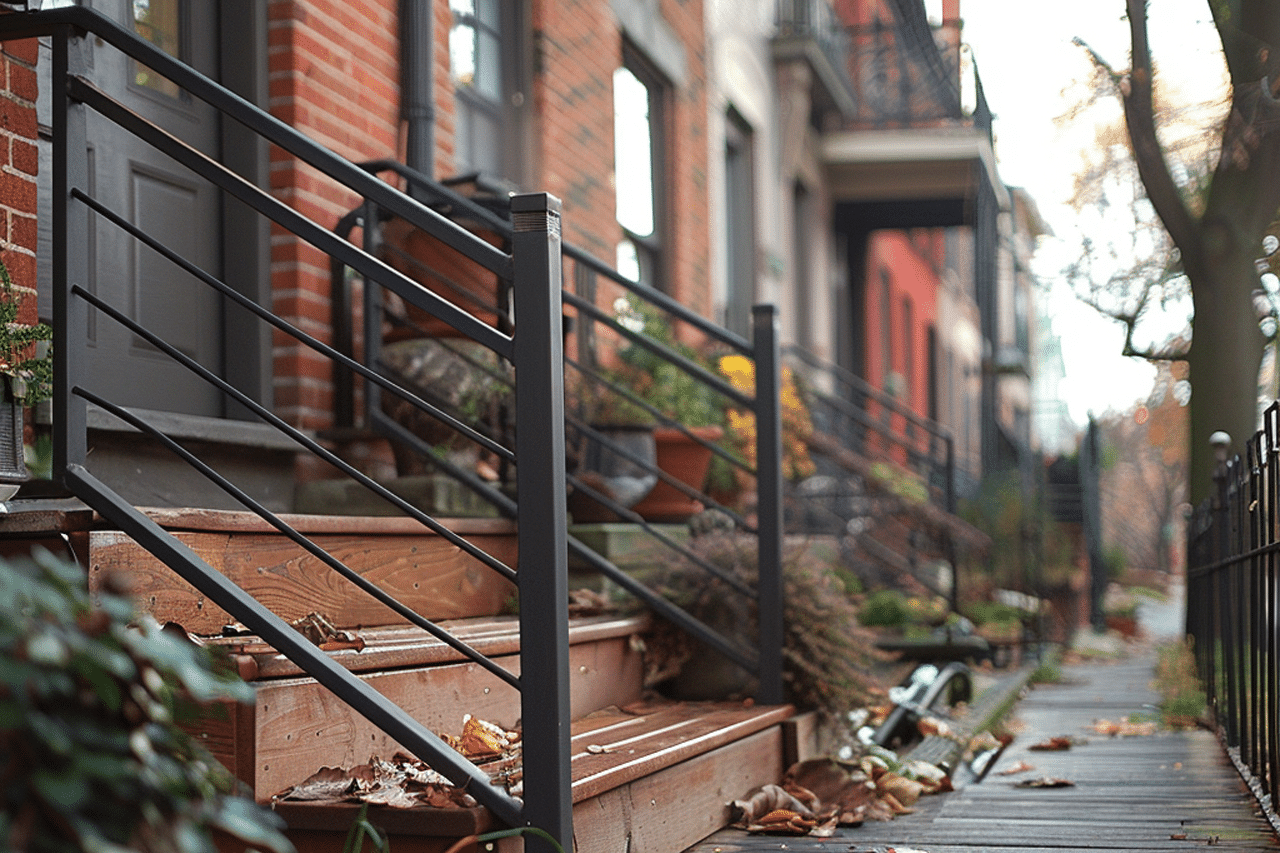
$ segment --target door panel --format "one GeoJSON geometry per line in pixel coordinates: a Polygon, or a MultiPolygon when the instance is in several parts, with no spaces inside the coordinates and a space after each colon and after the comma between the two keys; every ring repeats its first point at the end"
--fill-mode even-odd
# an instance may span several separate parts
{"type": "MultiPolygon", "coordinates": [[[[93,151],[93,194],[103,203],[206,272],[220,277],[220,198],[216,188],[90,110],[87,130],[93,151]]],[[[223,372],[222,298],[204,284],[109,222],[93,219],[95,289],[100,297],[209,369],[223,372]]],[[[122,405],[209,416],[223,415],[223,395],[108,317],[93,317],[90,385],[122,405]]],[[[96,84],[137,112],[210,156],[218,156],[218,126],[215,112],[111,48],[94,45],[91,75],[96,84]]],[[[136,12],[143,17],[138,31],[208,75],[217,77],[217,3],[200,0],[95,0],[94,7],[131,27],[136,12]]]]}

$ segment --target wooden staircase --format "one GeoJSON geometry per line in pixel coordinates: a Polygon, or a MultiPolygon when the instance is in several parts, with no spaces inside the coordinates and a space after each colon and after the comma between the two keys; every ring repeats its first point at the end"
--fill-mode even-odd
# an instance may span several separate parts
{"type": "MultiPolygon", "coordinates": [[[[805,751],[790,706],[758,707],[742,702],[679,703],[645,695],[643,642],[648,616],[573,617],[570,629],[574,842],[581,853],[677,853],[728,824],[728,803],[758,785],[778,781],[787,762],[805,751]]],[[[227,651],[242,676],[256,687],[256,700],[202,723],[198,733],[212,752],[264,803],[323,767],[349,767],[396,754],[400,747],[258,638],[237,633],[231,619],[130,540],[75,503],[15,505],[0,520],[0,553],[24,550],[36,541],[88,565],[91,585],[103,584],[108,576],[124,577],[144,609],[227,651]]],[[[519,725],[520,697],[514,689],[419,628],[403,624],[387,609],[347,583],[255,516],[236,512],[158,509],[147,514],[282,617],[319,625],[321,648],[436,732],[458,734],[466,713],[511,729],[519,725]]],[[[286,520],[355,569],[513,672],[520,671],[517,618],[502,613],[514,593],[510,584],[446,541],[407,519],[291,515],[286,520]]],[[[442,851],[458,838],[497,827],[486,809],[372,808],[369,819],[392,834],[394,851],[442,851]]],[[[358,806],[276,802],[300,851],[340,851],[358,806]]],[[[514,565],[514,524],[500,519],[458,519],[449,527],[514,565]]]]}

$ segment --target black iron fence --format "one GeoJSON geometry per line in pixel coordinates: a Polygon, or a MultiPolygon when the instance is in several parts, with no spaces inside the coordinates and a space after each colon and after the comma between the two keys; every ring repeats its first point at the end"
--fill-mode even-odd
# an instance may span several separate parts
{"type": "Polygon", "coordinates": [[[1265,797],[1274,799],[1280,779],[1280,744],[1277,666],[1280,662],[1280,623],[1277,619],[1278,571],[1280,564],[1280,405],[1274,404],[1265,412],[1263,428],[1249,442],[1243,457],[1220,459],[1215,475],[1215,493],[1198,508],[1190,520],[1188,535],[1187,633],[1191,637],[1210,712],[1242,770],[1247,770],[1265,797]]]}

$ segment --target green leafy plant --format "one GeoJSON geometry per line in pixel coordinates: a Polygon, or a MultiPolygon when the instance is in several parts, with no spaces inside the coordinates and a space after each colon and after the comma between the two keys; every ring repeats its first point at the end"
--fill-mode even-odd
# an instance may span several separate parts
{"type": "Polygon", "coordinates": [[[882,589],[869,594],[858,613],[858,620],[864,626],[902,629],[912,621],[912,615],[905,596],[900,591],[892,589],[882,589]]]}
{"type": "Polygon", "coordinates": [[[249,699],[253,692],[232,673],[220,671],[206,651],[162,629],[152,618],[135,616],[130,600],[111,586],[90,596],[83,569],[39,550],[30,558],[0,562],[0,764],[5,770],[0,780],[0,847],[34,853],[215,853],[215,830],[257,849],[288,853],[294,848],[280,832],[281,820],[246,797],[235,796],[236,780],[178,724],[202,702],[249,699]]]}
{"type": "MultiPolygon", "coordinates": [[[[686,427],[721,426],[724,422],[724,402],[719,394],[676,365],[638,343],[630,342],[618,352],[618,365],[609,371],[610,378],[631,389],[637,397],[666,416],[686,427]]],[[[614,305],[621,324],[676,353],[711,373],[716,374],[715,363],[693,347],[677,339],[670,321],[657,309],[636,299],[622,298],[614,305]]]]}
{"type": "Polygon", "coordinates": [[[31,406],[51,397],[53,372],[52,358],[47,349],[52,337],[52,328],[44,323],[29,325],[18,322],[20,305],[7,265],[0,261],[0,374],[8,377],[11,394],[25,406],[31,406]]]}

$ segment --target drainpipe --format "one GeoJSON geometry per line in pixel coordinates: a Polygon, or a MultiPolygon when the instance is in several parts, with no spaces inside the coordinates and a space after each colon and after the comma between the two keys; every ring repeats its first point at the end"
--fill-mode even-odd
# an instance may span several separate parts
{"type": "Polygon", "coordinates": [[[402,80],[401,113],[407,129],[406,152],[406,165],[429,177],[433,177],[434,143],[434,62],[433,3],[428,0],[400,0],[400,15],[401,76],[402,80]]]}

